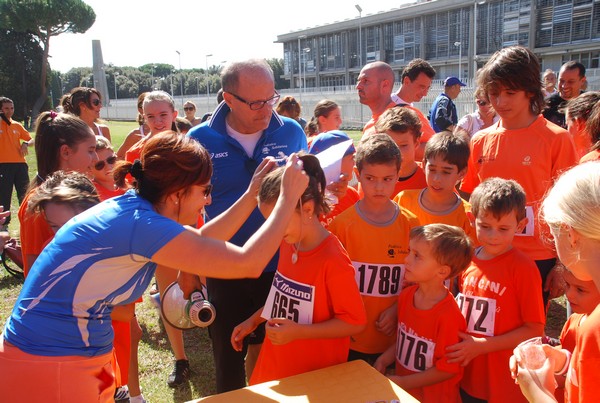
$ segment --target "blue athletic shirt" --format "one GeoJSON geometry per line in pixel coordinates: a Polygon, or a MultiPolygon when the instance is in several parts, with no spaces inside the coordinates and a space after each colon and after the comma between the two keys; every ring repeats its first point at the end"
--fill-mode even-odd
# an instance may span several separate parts
{"type": "Polygon", "coordinates": [[[153,277],[156,265],[149,260],[158,250],[184,230],[183,226],[155,212],[150,203],[131,190],[123,195],[106,201],[83,212],[66,223],[37,258],[27,278],[4,331],[4,338],[26,353],[44,356],[95,356],[111,352],[113,335],[110,316],[113,306],[132,303],[141,296],[153,277]]]}
{"type": "MultiPolygon", "coordinates": [[[[239,142],[227,134],[225,118],[231,109],[223,101],[217,108],[209,121],[193,128],[187,134],[201,143],[210,153],[213,165],[213,179],[212,204],[205,206],[208,216],[207,221],[217,216],[226,210],[238,200],[247,189],[255,169],[265,157],[285,158],[292,153],[307,149],[307,143],[306,136],[298,123],[292,119],[280,116],[273,112],[269,125],[263,132],[254,150],[252,158],[249,157],[239,142]]],[[[240,229],[232,238],[230,242],[241,246],[256,232],[265,221],[257,207],[240,229]]],[[[275,272],[277,265],[277,259],[273,258],[265,268],[265,272],[275,272]]]]}

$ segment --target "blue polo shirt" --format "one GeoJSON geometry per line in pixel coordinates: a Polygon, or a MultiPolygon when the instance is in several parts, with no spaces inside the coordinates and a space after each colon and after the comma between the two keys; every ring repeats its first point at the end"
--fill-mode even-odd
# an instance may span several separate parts
{"type": "MultiPolygon", "coordinates": [[[[254,150],[252,157],[248,156],[241,144],[236,140],[227,134],[225,117],[231,111],[226,103],[222,102],[215,111],[211,120],[193,128],[187,134],[201,143],[210,153],[213,165],[213,175],[212,180],[213,188],[211,205],[205,207],[208,215],[207,221],[225,211],[238,200],[247,189],[256,168],[265,157],[270,156],[280,158],[288,156],[292,153],[307,149],[307,142],[306,137],[300,126],[296,121],[273,113],[268,126],[263,132],[254,150]]],[[[257,207],[230,241],[237,245],[243,245],[258,229],[264,223],[264,219],[257,207]]],[[[264,270],[270,272],[276,270],[277,260],[273,258],[264,270]]]]}

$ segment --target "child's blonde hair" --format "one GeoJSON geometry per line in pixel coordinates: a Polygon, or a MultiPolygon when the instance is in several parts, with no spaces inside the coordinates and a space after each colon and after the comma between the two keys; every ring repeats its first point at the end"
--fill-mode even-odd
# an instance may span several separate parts
{"type": "Polygon", "coordinates": [[[454,278],[469,266],[473,255],[473,247],[471,239],[467,236],[463,229],[458,227],[444,224],[430,224],[412,228],[410,232],[410,240],[424,240],[430,245],[431,251],[437,262],[441,265],[446,265],[450,268],[450,272],[446,279],[454,278]]]}
{"type": "Polygon", "coordinates": [[[111,142],[106,138],[102,136],[96,136],[96,151],[107,150],[114,151],[111,142]]]}
{"type": "Polygon", "coordinates": [[[540,213],[543,219],[553,228],[557,228],[563,225],[569,226],[588,239],[600,241],[600,161],[591,161],[576,166],[562,174],[544,199],[540,213]]]}

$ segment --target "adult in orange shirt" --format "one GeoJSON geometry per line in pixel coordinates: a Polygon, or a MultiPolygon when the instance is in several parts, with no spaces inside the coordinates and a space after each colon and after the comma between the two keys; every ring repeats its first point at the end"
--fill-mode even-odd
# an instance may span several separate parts
{"type": "Polygon", "coordinates": [[[18,214],[20,225],[20,236],[24,266],[24,272],[26,276],[48,241],[54,234],[43,215],[32,214],[27,210],[28,199],[37,186],[44,182],[49,175],[59,170],[66,171],[74,171],[90,175],[92,167],[97,160],[96,147],[96,138],[87,124],[75,116],[68,114],[59,114],[52,111],[42,113],[36,122],[36,128],[35,147],[38,172],[30,185],[29,191],[20,208],[18,214]]]}
{"type": "Polygon", "coordinates": [[[384,111],[396,105],[391,99],[391,92],[393,88],[395,77],[391,66],[384,62],[377,61],[368,64],[363,67],[358,77],[356,87],[358,94],[360,103],[369,107],[372,115],[370,120],[366,124],[363,129],[363,137],[367,135],[375,133],[374,125],[384,111]]]}
{"type": "MultiPolygon", "coordinates": [[[[242,350],[245,337],[254,331],[260,323],[267,321],[266,336],[249,383],[254,384],[278,379],[342,363],[347,359],[351,336],[361,331],[366,321],[365,312],[354,278],[354,270],[346,252],[338,240],[324,228],[316,218],[329,209],[325,200],[325,176],[316,157],[309,155],[299,157],[310,180],[300,199],[297,208],[287,227],[280,250],[278,267],[264,307],[232,330],[231,345],[237,352],[242,350]]],[[[258,194],[260,211],[266,218],[272,214],[274,204],[279,198],[283,169],[278,169],[264,177],[258,194]]]]}
{"type": "Polygon", "coordinates": [[[417,114],[422,126],[422,133],[419,146],[416,153],[416,159],[421,160],[424,152],[425,144],[431,137],[435,133],[428,120],[422,112],[414,106],[414,102],[419,102],[427,95],[432,83],[432,81],[436,74],[435,69],[425,60],[419,58],[411,60],[403,70],[400,78],[401,82],[401,86],[397,93],[391,95],[391,99],[399,106],[405,106],[410,108],[417,114]]]}
{"type": "Polygon", "coordinates": [[[537,213],[540,202],[560,172],[574,165],[577,161],[574,145],[567,131],[542,118],[540,114],[544,104],[540,78],[540,66],[537,56],[527,48],[514,46],[497,51],[478,74],[478,86],[485,89],[493,107],[501,118],[499,122],[477,133],[471,140],[471,154],[466,175],[462,182],[461,190],[469,195],[479,183],[490,177],[498,177],[516,180],[524,189],[527,196],[527,213],[528,223],[523,232],[515,238],[514,245],[535,260],[542,278],[545,300],[562,295],[564,290],[559,271],[553,269],[556,263],[556,254],[543,238],[549,229],[543,222],[539,222],[537,213]]]}
{"type": "MultiPolygon", "coordinates": [[[[19,202],[21,204],[26,194],[29,179],[28,172],[28,168],[25,158],[28,152],[27,148],[31,145],[31,137],[28,131],[19,123],[11,119],[14,113],[14,104],[11,99],[4,97],[0,97],[0,179],[0,206],[3,206],[5,211],[10,211],[13,187],[16,189],[19,202]]],[[[3,226],[7,226],[10,220],[10,216],[8,216],[3,226]]]]}

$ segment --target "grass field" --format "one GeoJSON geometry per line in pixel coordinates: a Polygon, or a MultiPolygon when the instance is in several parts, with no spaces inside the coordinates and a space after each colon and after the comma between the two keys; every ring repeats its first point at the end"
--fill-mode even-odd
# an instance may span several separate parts
{"type": "MultiPolygon", "coordinates": [[[[143,331],[143,338],[139,347],[141,385],[145,397],[148,402],[183,402],[215,393],[214,363],[212,359],[211,346],[206,329],[197,329],[186,331],[185,336],[186,352],[190,360],[192,374],[190,382],[175,389],[168,388],[165,381],[172,369],[173,359],[164,329],[160,321],[158,312],[151,303],[146,294],[143,302],[137,306],[136,313],[143,331]]],[[[4,325],[18,296],[21,284],[2,270],[0,274],[0,325],[4,325]]],[[[564,299],[560,299],[552,302],[548,318],[547,333],[553,337],[557,337],[565,320],[564,299]]],[[[136,127],[135,122],[108,122],[116,151],[128,132],[136,127]]],[[[18,220],[16,216],[18,208],[18,204],[14,196],[12,211],[14,218],[10,224],[9,230],[13,236],[18,236],[18,220]]],[[[27,158],[30,170],[30,178],[34,177],[36,170],[35,159],[32,148],[30,154],[27,158]]],[[[360,132],[347,132],[356,142],[360,136],[360,132]]]]}

